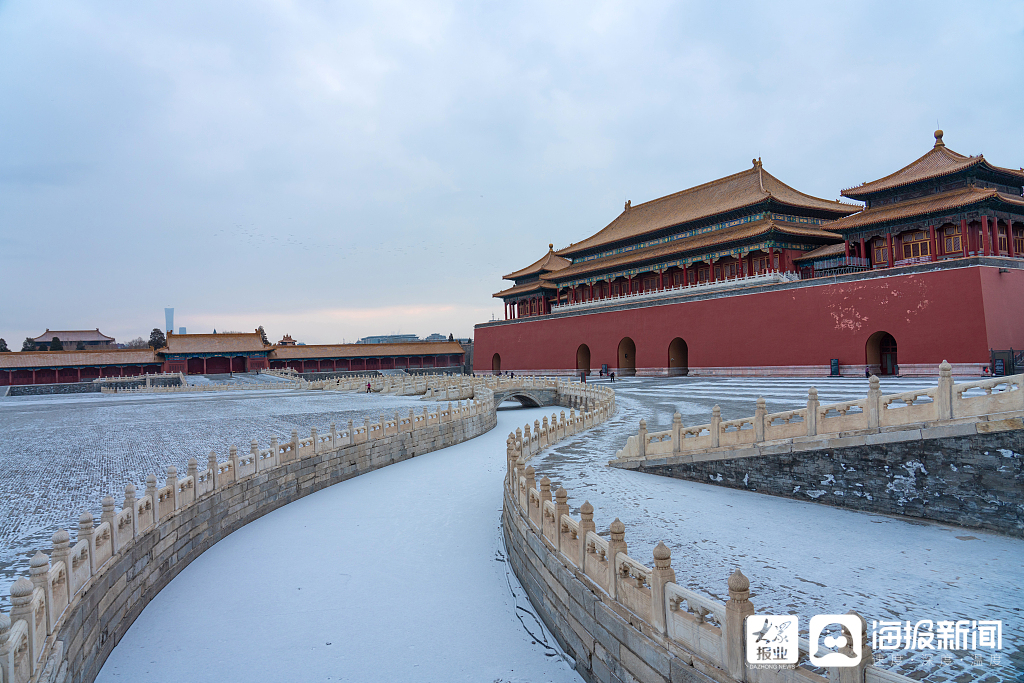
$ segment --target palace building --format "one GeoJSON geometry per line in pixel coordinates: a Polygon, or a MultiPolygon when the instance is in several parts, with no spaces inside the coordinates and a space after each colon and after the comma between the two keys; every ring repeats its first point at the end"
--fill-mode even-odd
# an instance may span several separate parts
{"type": "Polygon", "coordinates": [[[961,373],[982,374],[992,350],[1024,346],[1024,321],[1006,308],[1024,293],[1024,171],[994,166],[982,156],[964,156],[946,148],[939,130],[933,148],[911,164],[881,179],[843,191],[841,195],[864,205],[817,198],[801,193],[768,173],[757,158],[748,170],[633,207],[628,201],[622,213],[597,234],[559,250],[550,249],[538,262],[504,277],[515,284],[493,295],[505,303],[505,320],[476,325],[476,370],[575,373],[606,367],[621,374],[819,374],[837,359],[843,373],[928,374],[945,358],[961,373]]]}
{"type": "Polygon", "coordinates": [[[222,374],[270,369],[292,368],[298,372],[376,371],[393,369],[460,372],[467,352],[457,341],[417,342],[394,344],[284,345],[265,345],[257,330],[253,333],[201,334],[168,334],[165,348],[157,349],[125,349],[45,351],[0,353],[0,386],[32,384],[72,383],[106,377],[123,377],[164,372],[190,374],[222,374]]]}

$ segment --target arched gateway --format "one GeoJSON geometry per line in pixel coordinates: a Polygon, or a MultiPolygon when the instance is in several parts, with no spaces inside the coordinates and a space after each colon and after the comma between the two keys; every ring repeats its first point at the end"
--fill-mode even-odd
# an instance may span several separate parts
{"type": "Polygon", "coordinates": [[[492,370],[493,374],[498,375],[501,373],[501,359],[499,353],[494,353],[492,357],[492,370]]]}
{"type": "Polygon", "coordinates": [[[679,337],[675,337],[671,342],[668,348],[668,374],[671,376],[684,376],[688,374],[688,347],[685,341],[679,337]]]}
{"type": "Polygon", "coordinates": [[[897,344],[895,338],[889,333],[882,330],[873,334],[868,338],[865,349],[866,357],[866,364],[870,372],[880,375],[898,375],[897,344]]]}
{"type": "Polygon", "coordinates": [[[591,354],[589,346],[585,344],[581,344],[578,348],[576,354],[576,370],[585,372],[590,375],[591,354]]]}
{"type": "Polygon", "coordinates": [[[621,376],[634,376],[636,373],[636,346],[634,341],[629,337],[625,337],[619,342],[618,349],[617,360],[618,374],[621,376]]]}

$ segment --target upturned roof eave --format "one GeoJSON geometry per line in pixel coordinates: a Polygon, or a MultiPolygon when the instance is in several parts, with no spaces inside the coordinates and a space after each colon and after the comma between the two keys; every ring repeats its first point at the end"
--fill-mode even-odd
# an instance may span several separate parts
{"type": "MultiPolygon", "coordinates": [[[[707,223],[709,219],[725,216],[731,213],[742,211],[748,211],[763,204],[767,205],[773,203],[781,207],[786,207],[808,211],[828,212],[825,207],[814,208],[787,202],[771,194],[768,194],[756,201],[734,207],[724,211],[710,213],[703,216],[680,223],[672,224],[617,240],[597,244],[580,249],[577,244],[560,250],[555,254],[566,257],[586,255],[587,252],[618,248],[638,239],[651,237],[660,232],[666,231],[683,230],[695,227],[702,223],[707,223]]],[[[837,207],[842,207],[836,213],[835,220],[861,212],[864,207],[860,205],[844,203],[836,200],[837,207]]]]}
{"type": "Polygon", "coordinates": [[[615,264],[600,264],[599,261],[585,262],[590,266],[568,273],[561,271],[542,276],[542,280],[551,281],[591,276],[602,271],[641,268],[661,260],[683,258],[726,248],[741,247],[768,238],[774,233],[803,237],[814,240],[822,240],[830,238],[841,240],[843,236],[823,227],[818,228],[827,235],[811,235],[788,232],[780,225],[771,220],[766,220],[762,231],[709,245],[703,245],[677,251],[669,251],[659,254],[639,255],[635,261],[615,264]]]}

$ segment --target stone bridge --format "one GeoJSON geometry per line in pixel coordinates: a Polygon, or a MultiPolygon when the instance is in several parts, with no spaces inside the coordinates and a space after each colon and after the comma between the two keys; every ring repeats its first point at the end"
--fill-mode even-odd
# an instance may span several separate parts
{"type": "Polygon", "coordinates": [[[558,391],[554,388],[514,387],[509,387],[494,391],[494,404],[497,408],[502,402],[510,400],[519,402],[522,406],[527,408],[549,406],[562,405],[558,391]]]}

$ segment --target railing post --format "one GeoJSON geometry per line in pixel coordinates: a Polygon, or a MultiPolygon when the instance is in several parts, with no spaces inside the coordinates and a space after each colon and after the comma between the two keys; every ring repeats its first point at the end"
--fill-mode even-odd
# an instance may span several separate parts
{"type": "Polygon", "coordinates": [[[881,394],[879,386],[879,380],[877,376],[873,375],[869,378],[869,390],[865,407],[867,412],[868,428],[878,428],[880,423],[881,398],[881,394]]]}
{"type": "Polygon", "coordinates": [[[624,539],[625,526],[617,517],[609,526],[610,539],[608,543],[608,586],[606,587],[609,594],[613,599],[617,599],[618,589],[617,591],[618,575],[616,568],[616,558],[619,553],[626,555],[628,554],[627,545],[624,539]]]}
{"type": "MultiPolygon", "coordinates": [[[[132,526],[132,537],[136,536],[138,532],[137,511],[135,506],[136,500],[136,488],[132,483],[128,483],[125,487],[125,496],[121,510],[131,510],[131,514],[130,518],[132,526]]],[[[56,542],[57,534],[53,536],[55,545],[54,556],[56,562],[56,542]]],[[[66,537],[67,533],[65,530],[64,534],[66,537]]]]}
{"type": "Polygon", "coordinates": [[[112,554],[118,553],[120,549],[117,540],[117,536],[115,522],[115,501],[113,497],[109,495],[103,498],[101,503],[102,507],[101,518],[101,523],[107,523],[111,539],[111,550],[112,554]]]}
{"type": "Polygon", "coordinates": [[[952,419],[954,415],[953,410],[953,382],[951,374],[951,365],[944,359],[939,367],[939,377],[935,403],[937,420],[945,420],[952,419]]]}
{"type": "MultiPolygon", "coordinates": [[[[197,462],[196,458],[193,457],[189,459],[187,469],[187,476],[192,477],[193,485],[193,489],[196,489],[198,482],[198,477],[197,462]]],[[[199,494],[197,490],[194,499],[199,494]]]]}
{"type": "Polygon", "coordinates": [[[312,442],[312,452],[315,454],[318,450],[318,433],[315,427],[311,427],[310,434],[312,442]]]}
{"type": "Polygon", "coordinates": [[[166,468],[167,476],[165,485],[171,488],[171,499],[173,507],[172,510],[177,510],[180,505],[178,494],[178,484],[177,469],[175,465],[170,465],[166,468]]]}
{"type": "Polygon", "coordinates": [[[44,595],[44,610],[46,619],[45,626],[47,635],[53,632],[55,614],[52,613],[53,599],[52,588],[47,578],[51,567],[49,557],[37,550],[30,563],[30,579],[34,588],[42,590],[44,595]]]}
{"type": "Polygon", "coordinates": [[[211,450],[208,456],[208,467],[210,471],[210,479],[211,483],[210,486],[211,491],[216,489],[219,482],[218,463],[215,451],[211,450]]]}
{"type": "Polygon", "coordinates": [[[28,651],[26,655],[29,659],[28,670],[30,674],[30,678],[34,680],[39,666],[41,653],[37,651],[36,622],[32,607],[32,602],[34,587],[29,579],[21,575],[10,587],[10,600],[11,604],[10,619],[12,623],[16,623],[20,620],[24,620],[28,627],[28,651]]]}
{"type": "Polygon", "coordinates": [[[299,446],[298,439],[298,434],[297,429],[293,429],[291,433],[291,455],[290,459],[298,459],[298,450],[299,446]]]}
{"type": "Polygon", "coordinates": [[[145,495],[149,497],[153,512],[152,514],[154,527],[158,524],[160,517],[159,503],[158,498],[156,484],[156,477],[154,473],[147,476],[145,495]]]}
{"type": "Polygon", "coordinates": [[[681,453],[681,446],[682,440],[681,436],[682,426],[682,415],[677,411],[673,416],[672,429],[672,450],[673,454],[681,453]]]}
{"type": "Polygon", "coordinates": [[[527,519],[530,519],[530,489],[536,489],[535,469],[531,466],[527,466],[525,469],[524,474],[526,480],[525,485],[525,496],[524,500],[527,519]]]}
{"type": "Polygon", "coordinates": [[[586,561],[587,549],[586,536],[588,531],[596,531],[596,527],[593,520],[594,507],[586,500],[580,508],[581,518],[578,527],[579,554],[578,561],[578,566],[581,572],[586,572],[586,561]]]}
{"type": "Polygon", "coordinates": [[[765,441],[765,429],[766,403],[763,396],[759,396],[756,403],[755,413],[753,422],[754,436],[754,441],[758,443],[765,441]]]}
{"type": "Polygon", "coordinates": [[[652,623],[661,634],[667,634],[667,618],[665,594],[665,584],[676,581],[675,571],[671,568],[671,551],[662,541],[653,550],[654,566],[651,575],[652,623]]]}
{"type": "Polygon", "coordinates": [[[556,523],[555,525],[557,532],[556,548],[561,552],[561,520],[563,516],[569,514],[569,507],[567,503],[567,493],[564,488],[560,487],[555,491],[556,523]]]}
{"type": "Polygon", "coordinates": [[[712,410],[711,433],[712,447],[717,447],[720,445],[721,419],[721,413],[720,406],[715,405],[712,410]]]}
{"type": "Polygon", "coordinates": [[[94,539],[94,520],[92,515],[89,511],[85,511],[80,515],[77,541],[85,540],[87,545],[87,559],[89,567],[89,575],[94,574],[96,569],[94,555],[95,546],[94,539]]]}
{"type": "Polygon", "coordinates": [[[648,433],[646,419],[641,419],[639,425],[637,450],[639,458],[644,458],[646,455],[646,439],[648,433]]]}
{"type": "Polygon", "coordinates": [[[260,460],[258,443],[256,439],[252,438],[250,442],[250,452],[253,462],[253,475],[257,474],[259,471],[260,460]]]}
{"type": "Polygon", "coordinates": [[[232,481],[238,481],[238,451],[237,446],[233,445],[229,447],[229,460],[231,472],[231,477],[232,481]]]}
{"type": "Polygon", "coordinates": [[[817,428],[818,416],[820,404],[818,398],[818,393],[816,387],[811,387],[808,391],[808,395],[805,420],[807,431],[807,436],[815,436],[817,433],[817,428]]]}
{"type": "Polygon", "coordinates": [[[749,600],[749,580],[737,568],[728,580],[728,590],[730,599],[726,603],[726,623],[727,667],[729,675],[738,681],[746,681],[746,675],[744,643],[744,624],[746,617],[754,614],[754,609],[749,600]]]}

